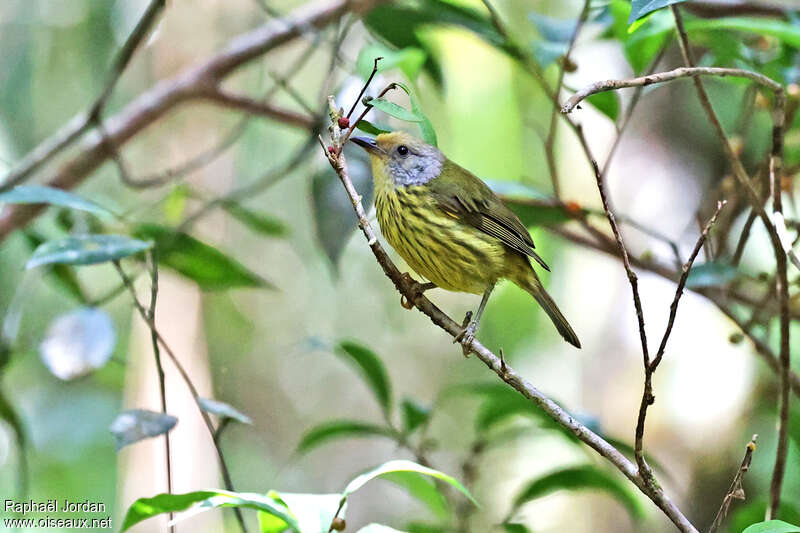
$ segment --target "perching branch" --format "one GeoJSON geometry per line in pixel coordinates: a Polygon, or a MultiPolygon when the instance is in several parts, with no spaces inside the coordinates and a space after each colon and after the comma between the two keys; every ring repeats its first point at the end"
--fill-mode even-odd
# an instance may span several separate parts
{"type": "MultiPolygon", "coordinates": [[[[469,344],[463,346],[473,353],[505,382],[534,403],[556,422],[609,461],[657,505],[681,532],[698,533],[696,529],[661,489],[646,482],[635,465],[613,446],[585,426],[516,372],[513,368],[478,341],[474,340],[469,344]]],[[[368,220],[360,196],[354,187],[348,173],[345,157],[334,147],[329,151],[320,138],[320,143],[326,157],[342,183],[352,203],[361,230],[379,265],[401,295],[435,323],[454,338],[461,333],[462,327],[423,295],[415,291],[413,279],[401,273],[379,242],[377,237],[368,220]]],[[[334,138],[341,138],[342,133],[334,118],[332,126],[334,138]]],[[[339,113],[334,109],[333,118],[339,113]]]]}

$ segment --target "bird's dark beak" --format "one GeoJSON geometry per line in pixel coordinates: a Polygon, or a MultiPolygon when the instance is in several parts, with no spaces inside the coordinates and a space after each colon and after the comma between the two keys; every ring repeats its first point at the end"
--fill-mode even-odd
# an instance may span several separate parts
{"type": "Polygon", "coordinates": [[[365,137],[357,137],[351,137],[350,140],[364,149],[370,153],[379,153],[383,152],[378,146],[376,140],[365,137]]]}

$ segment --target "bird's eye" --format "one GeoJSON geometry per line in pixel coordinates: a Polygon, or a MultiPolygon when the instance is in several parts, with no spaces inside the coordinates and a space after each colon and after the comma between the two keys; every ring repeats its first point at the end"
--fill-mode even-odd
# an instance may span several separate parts
{"type": "Polygon", "coordinates": [[[409,152],[409,151],[408,147],[404,145],[400,145],[397,149],[398,154],[400,154],[402,156],[406,156],[409,152]]]}

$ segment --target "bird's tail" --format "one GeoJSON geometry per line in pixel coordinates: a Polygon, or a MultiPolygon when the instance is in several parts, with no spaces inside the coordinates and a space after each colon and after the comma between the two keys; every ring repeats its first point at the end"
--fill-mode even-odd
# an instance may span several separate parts
{"type": "Polygon", "coordinates": [[[531,271],[529,275],[524,278],[516,281],[518,285],[532,295],[550,318],[559,333],[567,342],[580,349],[581,347],[580,341],[567,320],[560,311],[557,305],[543,287],[535,272],[531,271]]]}

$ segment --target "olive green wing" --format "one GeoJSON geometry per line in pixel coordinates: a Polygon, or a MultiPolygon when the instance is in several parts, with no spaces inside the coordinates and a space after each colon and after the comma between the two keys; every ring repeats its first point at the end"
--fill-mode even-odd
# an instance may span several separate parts
{"type": "Polygon", "coordinates": [[[463,222],[501,241],[509,247],[536,260],[542,267],[549,271],[549,268],[543,260],[534,250],[535,246],[529,232],[519,219],[497,196],[485,183],[466,170],[449,160],[444,163],[441,175],[428,183],[433,198],[439,207],[448,214],[458,218],[463,222]]]}

